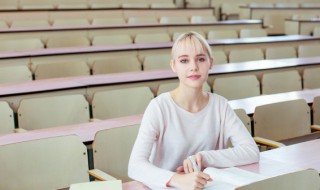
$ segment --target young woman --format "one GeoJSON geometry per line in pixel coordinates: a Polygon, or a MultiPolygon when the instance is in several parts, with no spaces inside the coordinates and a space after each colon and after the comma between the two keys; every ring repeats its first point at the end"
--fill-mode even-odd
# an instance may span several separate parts
{"type": "Polygon", "coordinates": [[[177,73],[179,80],[179,86],[171,92],[163,93],[151,101],[144,114],[139,133],[132,151],[129,163],[128,173],[131,178],[142,182],[153,189],[172,187],[183,190],[192,189],[202,189],[207,182],[211,180],[208,174],[202,172],[203,168],[209,167],[229,167],[248,164],[258,162],[259,158],[259,151],[254,141],[240,120],[229,106],[226,99],[216,94],[202,91],[203,84],[207,81],[209,69],[212,67],[213,59],[211,50],[205,39],[197,33],[193,32],[189,32],[179,36],[172,48],[172,58],[170,64],[173,71],[177,73]],[[188,156],[194,159],[200,171],[196,171],[188,156]],[[232,141],[233,148],[227,148],[228,139],[232,141]]]}

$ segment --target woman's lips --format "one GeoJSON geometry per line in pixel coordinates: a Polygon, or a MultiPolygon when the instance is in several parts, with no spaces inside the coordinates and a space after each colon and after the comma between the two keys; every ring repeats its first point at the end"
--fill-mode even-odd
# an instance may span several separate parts
{"type": "Polygon", "coordinates": [[[202,76],[200,75],[189,75],[191,76],[186,77],[192,80],[196,80],[200,78],[202,76]]]}

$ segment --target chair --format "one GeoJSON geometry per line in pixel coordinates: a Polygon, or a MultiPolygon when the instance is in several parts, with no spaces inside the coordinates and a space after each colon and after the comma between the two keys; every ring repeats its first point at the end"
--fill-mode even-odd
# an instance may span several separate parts
{"type": "Polygon", "coordinates": [[[313,169],[307,169],[299,171],[298,171],[277,176],[270,178],[265,179],[260,181],[254,182],[250,184],[235,188],[238,190],[268,190],[272,189],[277,190],[299,190],[304,189],[313,190],[317,190],[320,188],[320,184],[319,175],[317,171],[313,169]]]}
{"type": "Polygon", "coordinates": [[[313,113],[313,124],[316,125],[320,125],[320,96],[316,97],[315,97],[313,101],[312,107],[313,113]]]}
{"type": "Polygon", "coordinates": [[[233,19],[237,20],[239,17],[240,10],[239,6],[243,3],[229,2],[231,3],[222,3],[221,6],[221,20],[235,20],[233,19]]]}
{"type": "MultiPolygon", "coordinates": [[[[178,32],[174,32],[173,34],[173,38],[172,36],[173,41],[174,41],[182,34],[188,31],[180,31],[178,32]]],[[[196,32],[202,36],[204,36],[202,37],[206,39],[206,36],[205,32],[201,31],[194,31],[196,32]]]]}
{"type": "Polygon", "coordinates": [[[118,17],[120,18],[114,17],[116,18],[94,18],[92,22],[93,27],[94,26],[99,25],[125,25],[126,23],[125,19],[121,17],[122,18],[118,17]]]}
{"type": "Polygon", "coordinates": [[[240,32],[240,38],[244,38],[259,37],[265,37],[267,36],[267,32],[263,29],[241,29],[240,32]]]}
{"type": "Polygon", "coordinates": [[[57,27],[81,27],[90,26],[90,23],[88,19],[55,19],[53,22],[52,26],[57,27]]]}
{"type": "Polygon", "coordinates": [[[20,8],[23,10],[33,9],[31,10],[39,9],[37,10],[45,9],[43,10],[51,9],[55,9],[54,1],[52,0],[40,0],[42,1],[36,0],[22,0],[18,1],[20,2],[20,8]]]}
{"type": "MultiPolygon", "coordinates": [[[[93,149],[93,154],[94,170],[89,171],[90,174],[93,174],[93,176],[97,176],[95,171],[102,171],[107,174],[112,176],[125,182],[132,181],[128,176],[128,164],[131,152],[140,127],[139,125],[129,125],[100,131],[96,133],[95,138],[92,145],[93,149]]],[[[103,176],[102,178],[97,179],[104,180],[103,176]]]]}
{"type": "Polygon", "coordinates": [[[88,3],[89,4],[91,9],[96,9],[113,8],[121,8],[121,0],[120,2],[117,0],[110,0],[106,1],[100,0],[89,0],[88,3]]]}
{"type": "Polygon", "coordinates": [[[73,134],[72,136],[64,136],[48,138],[43,138],[22,142],[3,145],[0,146],[0,160],[2,164],[0,172],[1,183],[0,184],[0,189],[14,190],[57,189],[68,187],[74,183],[89,182],[89,177],[87,173],[88,167],[88,159],[87,150],[85,146],[79,138],[73,134]]]}
{"type": "Polygon", "coordinates": [[[171,38],[170,38],[169,34],[165,33],[157,33],[153,34],[149,33],[147,34],[137,34],[134,41],[136,43],[156,43],[167,42],[171,42],[171,38]]]}
{"type": "Polygon", "coordinates": [[[24,65],[19,65],[15,66],[4,66],[0,67],[0,83],[19,82],[28,81],[32,81],[32,74],[28,67],[24,65]]]}
{"type": "Polygon", "coordinates": [[[88,9],[89,7],[87,3],[87,0],[54,0],[57,1],[57,9],[88,9]]]}
{"type": "Polygon", "coordinates": [[[315,126],[311,126],[310,108],[304,99],[299,99],[295,100],[287,101],[257,106],[255,109],[253,117],[254,121],[254,137],[257,143],[275,148],[285,146],[281,143],[275,142],[282,140],[304,135],[310,134],[312,129],[320,129],[319,127],[315,126]]]}
{"type": "Polygon", "coordinates": [[[8,29],[9,28],[8,24],[4,21],[0,21],[0,29],[8,29]]]}
{"type": "Polygon", "coordinates": [[[301,78],[298,72],[298,71],[295,70],[293,71],[276,72],[272,73],[266,73],[262,75],[262,94],[272,94],[285,92],[296,91],[301,91],[302,89],[302,83],[301,78]]]}
{"type": "Polygon", "coordinates": [[[241,49],[231,50],[229,54],[229,63],[243,62],[248,61],[262,60],[264,59],[264,55],[261,49],[257,48],[255,49],[241,49]]]}
{"type": "Polygon", "coordinates": [[[1,0],[0,3],[0,10],[17,10],[18,8],[18,0],[1,0]]]}
{"type": "Polygon", "coordinates": [[[56,63],[52,63],[38,64],[35,69],[35,78],[36,80],[54,78],[68,77],[81,76],[90,76],[90,69],[86,62],[58,62],[56,63]]]}
{"type": "Polygon", "coordinates": [[[126,1],[122,2],[122,8],[137,8],[146,9],[150,7],[149,1],[147,0],[139,0],[141,1],[136,1],[134,2],[130,1],[126,1]]]}
{"type": "Polygon", "coordinates": [[[146,55],[143,64],[143,70],[169,70],[171,69],[170,65],[171,55],[169,54],[157,54],[155,55],[146,55]]]}
{"type": "Polygon", "coordinates": [[[274,6],[278,8],[298,8],[299,6],[299,4],[297,3],[287,2],[289,3],[282,2],[280,3],[275,3],[275,5],[274,6]]]}
{"type": "Polygon", "coordinates": [[[158,24],[158,19],[155,17],[129,17],[128,20],[128,24],[137,25],[152,24],[158,24]]]}
{"type": "Polygon", "coordinates": [[[215,31],[210,30],[208,33],[208,40],[212,40],[225,39],[230,39],[239,38],[238,35],[237,31],[235,30],[213,30],[215,31]]]}
{"type": "Polygon", "coordinates": [[[163,24],[188,24],[189,22],[189,21],[188,17],[178,16],[169,16],[171,17],[166,16],[162,16],[161,18],[160,16],[160,23],[163,24]]]}
{"type": "Polygon", "coordinates": [[[305,68],[303,72],[303,85],[304,89],[313,89],[320,88],[320,68],[305,68]]]}
{"type": "Polygon", "coordinates": [[[94,46],[105,45],[121,45],[132,44],[133,42],[132,37],[131,39],[130,35],[124,34],[120,34],[118,35],[114,35],[98,36],[94,36],[92,41],[92,45],[94,46]]]}
{"type": "Polygon", "coordinates": [[[32,26],[32,28],[39,27],[50,27],[50,25],[48,21],[49,20],[15,20],[17,21],[12,21],[11,28],[18,28],[27,27],[31,28],[32,26]]]}
{"type": "Polygon", "coordinates": [[[92,69],[93,75],[111,73],[127,72],[134,71],[141,71],[141,64],[138,59],[137,57],[133,56],[129,57],[121,57],[105,59],[98,60],[94,61],[92,69]]]}
{"type": "Polygon", "coordinates": [[[244,109],[235,109],[234,111],[239,118],[243,123],[245,127],[246,127],[250,134],[252,134],[251,127],[251,120],[249,116],[247,114],[244,109]]]}
{"type": "Polygon", "coordinates": [[[297,56],[297,55],[296,51],[294,47],[286,46],[288,47],[284,47],[280,46],[282,47],[272,47],[266,48],[266,59],[277,59],[292,58],[296,58],[297,56]]]}
{"type": "Polygon", "coordinates": [[[72,47],[86,47],[90,46],[90,41],[85,37],[81,37],[77,36],[73,37],[68,36],[70,37],[64,36],[66,37],[49,37],[47,41],[46,46],[48,48],[55,48],[72,47]]]}
{"type": "Polygon", "coordinates": [[[216,22],[217,20],[215,16],[191,16],[191,21],[190,19],[191,23],[195,24],[193,23],[207,23],[216,22]]]}
{"type": "Polygon", "coordinates": [[[151,3],[150,9],[151,7],[151,9],[155,9],[159,8],[158,9],[162,8],[165,9],[176,8],[176,6],[173,2],[169,3],[162,2],[158,2],[156,3],[151,3]]]}
{"type": "Polygon", "coordinates": [[[186,7],[189,8],[203,8],[210,7],[210,2],[212,1],[208,0],[186,0],[186,7]]]}
{"type": "MultiPolygon", "coordinates": [[[[169,83],[164,83],[159,85],[159,87],[157,91],[157,96],[158,96],[163,93],[168,92],[173,90],[179,86],[179,82],[173,82],[169,83]]],[[[209,83],[205,83],[203,86],[202,90],[206,92],[211,92],[211,88],[210,87],[208,84],[209,83]]]]}
{"type": "Polygon", "coordinates": [[[2,134],[13,133],[14,131],[15,126],[14,123],[14,114],[8,103],[4,101],[0,101],[0,124],[1,122],[0,131],[0,135],[2,134]]]}
{"type": "Polygon", "coordinates": [[[92,107],[93,117],[99,119],[104,119],[120,117],[125,116],[138,114],[142,114],[146,108],[150,101],[154,96],[149,87],[133,87],[131,88],[119,89],[97,92],[95,93],[93,99],[92,103],[92,107]]]}
{"type": "Polygon", "coordinates": [[[299,5],[302,7],[320,7],[320,3],[314,2],[304,2],[299,5]]]}
{"type": "Polygon", "coordinates": [[[319,52],[320,46],[320,45],[316,44],[311,44],[309,45],[299,45],[298,50],[298,57],[311,57],[320,56],[320,50],[319,52]]]}
{"type": "Polygon", "coordinates": [[[293,19],[308,19],[317,18],[317,15],[315,14],[295,14],[290,17],[293,19]]]}
{"type": "Polygon", "coordinates": [[[29,50],[42,49],[44,48],[44,44],[42,43],[40,39],[35,38],[33,39],[20,39],[2,40],[0,42],[0,52],[3,51],[20,51],[29,50]]]}
{"type": "Polygon", "coordinates": [[[47,128],[65,125],[76,124],[81,123],[88,122],[89,118],[89,105],[83,95],[76,94],[72,95],[67,95],[59,96],[45,97],[25,99],[21,100],[18,110],[18,118],[19,128],[27,130],[31,130],[38,129],[47,128]]]}
{"type": "Polygon", "coordinates": [[[256,76],[254,75],[247,75],[245,76],[239,76],[225,77],[217,78],[214,80],[213,87],[213,92],[218,94],[224,97],[229,100],[239,99],[251,97],[260,95],[260,85],[258,80],[256,76]]]}
{"type": "Polygon", "coordinates": [[[228,63],[227,57],[225,53],[223,52],[225,51],[213,51],[212,54],[213,52],[214,65],[219,64],[223,64],[228,63]]]}
{"type": "Polygon", "coordinates": [[[315,27],[313,31],[313,36],[317,36],[320,37],[320,27],[315,27]]]}

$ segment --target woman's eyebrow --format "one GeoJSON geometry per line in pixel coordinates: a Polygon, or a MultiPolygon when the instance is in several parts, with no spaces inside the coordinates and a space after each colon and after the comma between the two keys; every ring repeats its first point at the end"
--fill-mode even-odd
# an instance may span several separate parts
{"type": "Polygon", "coordinates": [[[197,57],[202,56],[207,56],[204,54],[198,54],[196,55],[197,57]]]}
{"type": "Polygon", "coordinates": [[[181,55],[177,58],[184,57],[190,57],[187,55],[181,55]]]}

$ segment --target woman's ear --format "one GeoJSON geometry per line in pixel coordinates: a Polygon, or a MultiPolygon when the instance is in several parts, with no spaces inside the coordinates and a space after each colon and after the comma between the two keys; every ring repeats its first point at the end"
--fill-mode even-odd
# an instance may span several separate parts
{"type": "Polygon", "coordinates": [[[173,59],[170,60],[170,65],[173,72],[176,72],[175,67],[175,63],[173,59]]]}
{"type": "Polygon", "coordinates": [[[208,68],[212,69],[214,61],[213,58],[210,58],[210,67],[208,68]]]}

